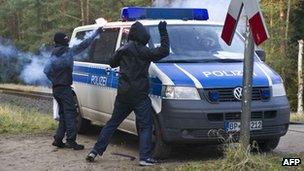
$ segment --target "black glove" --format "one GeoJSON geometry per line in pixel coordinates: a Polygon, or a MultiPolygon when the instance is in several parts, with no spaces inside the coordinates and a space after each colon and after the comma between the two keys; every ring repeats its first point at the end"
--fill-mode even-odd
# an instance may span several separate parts
{"type": "Polygon", "coordinates": [[[103,32],[103,28],[101,27],[100,27],[95,31],[99,34],[101,34],[103,32]]]}
{"type": "Polygon", "coordinates": [[[166,21],[162,21],[158,24],[158,28],[160,32],[161,31],[166,30],[167,22],[166,21]]]}

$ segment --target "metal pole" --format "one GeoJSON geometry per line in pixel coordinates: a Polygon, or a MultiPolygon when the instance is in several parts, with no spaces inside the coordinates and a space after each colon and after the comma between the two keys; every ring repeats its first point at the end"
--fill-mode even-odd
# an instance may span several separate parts
{"type": "Polygon", "coordinates": [[[298,62],[298,103],[297,114],[304,116],[303,115],[303,72],[302,68],[303,62],[303,42],[304,44],[303,40],[300,40],[298,41],[299,45],[298,62]]]}
{"type": "Polygon", "coordinates": [[[248,148],[250,144],[250,131],[251,111],[252,91],[253,68],[254,58],[254,44],[251,31],[249,26],[248,17],[246,17],[246,28],[245,49],[244,58],[243,75],[243,79],[242,106],[241,125],[241,129],[240,140],[241,144],[244,148],[248,148]]]}

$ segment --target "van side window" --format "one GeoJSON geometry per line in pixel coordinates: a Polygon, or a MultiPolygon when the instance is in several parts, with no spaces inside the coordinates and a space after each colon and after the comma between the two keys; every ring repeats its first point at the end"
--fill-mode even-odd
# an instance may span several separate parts
{"type": "Polygon", "coordinates": [[[105,30],[104,28],[99,39],[95,39],[91,46],[91,48],[89,52],[89,61],[93,63],[108,64],[109,64],[109,60],[110,58],[114,53],[116,49],[116,45],[119,33],[119,28],[106,28],[105,30]]]}
{"type": "Polygon", "coordinates": [[[75,39],[82,40],[84,39],[86,34],[92,31],[93,30],[86,30],[88,31],[83,31],[77,32],[75,37],[77,38],[75,39]]]}
{"type": "MultiPolygon", "coordinates": [[[[92,30],[87,30],[85,31],[81,31],[76,33],[75,38],[72,39],[70,43],[70,44],[75,45],[80,43],[92,33],[92,30]]],[[[86,62],[90,61],[89,60],[88,52],[89,52],[90,47],[88,48],[81,53],[77,55],[74,57],[75,61],[86,62]]]]}
{"type": "Polygon", "coordinates": [[[123,27],[121,40],[120,47],[124,46],[127,42],[129,32],[130,28],[124,28],[123,27]]]}

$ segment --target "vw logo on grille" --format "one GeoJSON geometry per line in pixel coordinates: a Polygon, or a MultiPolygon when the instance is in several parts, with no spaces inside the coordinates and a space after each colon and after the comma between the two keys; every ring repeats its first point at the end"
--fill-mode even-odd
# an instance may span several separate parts
{"type": "Polygon", "coordinates": [[[238,100],[242,100],[242,87],[238,87],[236,88],[235,88],[233,93],[235,98],[238,100]]]}

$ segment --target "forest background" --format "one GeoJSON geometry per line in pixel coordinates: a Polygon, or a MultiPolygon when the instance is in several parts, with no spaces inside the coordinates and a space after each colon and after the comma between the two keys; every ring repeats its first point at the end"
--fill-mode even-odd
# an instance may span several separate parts
{"type": "MultiPolygon", "coordinates": [[[[0,43],[8,40],[22,51],[36,53],[43,45],[47,46],[52,44],[53,35],[58,31],[63,31],[71,34],[74,28],[83,25],[95,23],[95,19],[102,17],[109,21],[116,21],[119,17],[121,8],[125,6],[150,6],[156,3],[152,0],[58,0],[0,0],[0,43]]],[[[270,39],[260,47],[267,52],[266,63],[281,75],[284,81],[290,103],[293,110],[296,110],[297,98],[297,78],[298,40],[304,39],[304,0],[261,0],[260,2],[264,17],[270,33],[270,39]]],[[[19,77],[20,73],[15,73],[21,71],[15,69],[18,62],[12,58],[9,62],[3,61],[0,57],[0,82],[22,83],[19,77]]],[[[161,1],[170,4],[174,0],[163,0],[161,1]]]]}

